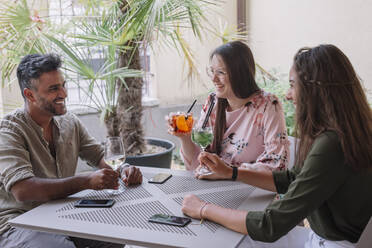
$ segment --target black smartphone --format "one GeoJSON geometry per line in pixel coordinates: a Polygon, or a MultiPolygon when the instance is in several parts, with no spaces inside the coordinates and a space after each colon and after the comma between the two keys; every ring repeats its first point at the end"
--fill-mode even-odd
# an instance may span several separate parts
{"type": "Polygon", "coordinates": [[[168,180],[172,175],[167,173],[158,173],[148,180],[149,183],[152,183],[161,184],[168,180]]]}
{"type": "Polygon", "coordinates": [[[112,199],[80,199],[82,200],[78,200],[74,205],[76,207],[84,207],[82,208],[89,207],[95,208],[106,207],[110,207],[114,205],[115,201],[112,199]]]}
{"type": "Polygon", "coordinates": [[[183,227],[190,223],[191,221],[191,219],[186,217],[181,217],[164,214],[156,214],[152,216],[151,216],[148,221],[150,222],[163,224],[172,225],[176,226],[183,227]]]}

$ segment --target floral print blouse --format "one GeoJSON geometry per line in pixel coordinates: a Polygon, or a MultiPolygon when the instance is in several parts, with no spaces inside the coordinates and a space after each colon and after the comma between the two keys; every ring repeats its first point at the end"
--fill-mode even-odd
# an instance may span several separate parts
{"type": "MultiPolygon", "coordinates": [[[[227,163],[232,166],[243,167],[258,170],[281,170],[287,167],[289,159],[289,142],[287,136],[284,114],[281,104],[276,96],[262,91],[260,91],[252,96],[249,102],[239,109],[230,112],[226,111],[226,129],[222,143],[222,150],[220,157],[227,163]]],[[[200,150],[192,157],[186,157],[182,152],[181,147],[181,154],[188,170],[193,170],[200,164],[197,160],[200,150]]],[[[209,96],[201,112],[200,122],[204,121],[207,111],[211,101],[211,96],[209,96]]],[[[213,128],[216,120],[216,103],[210,115],[210,124],[213,128]]]]}

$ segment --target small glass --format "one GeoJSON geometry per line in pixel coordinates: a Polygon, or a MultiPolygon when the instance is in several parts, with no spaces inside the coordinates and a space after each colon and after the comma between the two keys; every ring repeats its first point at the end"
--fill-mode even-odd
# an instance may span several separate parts
{"type": "Polygon", "coordinates": [[[194,121],[192,113],[178,112],[173,112],[169,114],[168,119],[169,123],[172,127],[175,133],[190,133],[192,129],[194,121]]]}
{"type": "MultiPolygon", "coordinates": [[[[191,137],[192,141],[200,147],[204,151],[213,141],[213,132],[212,127],[209,126],[205,127],[195,127],[193,128],[191,137]]],[[[200,165],[202,166],[199,169],[198,174],[203,175],[209,175],[213,173],[204,165],[200,165]]]]}
{"type": "MultiPolygon", "coordinates": [[[[117,171],[118,168],[124,163],[126,158],[123,143],[121,137],[109,137],[107,138],[106,138],[104,154],[104,159],[105,163],[109,165],[113,170],[117,171]]],[[[118,181],[119,179],[119,186],[118,190],[108,190],[109,193],[114,195],[119,194],[124,191],[124,187],[123,189],[121,182],[120,184],[121,176],[120,174],[118,181]]]]}

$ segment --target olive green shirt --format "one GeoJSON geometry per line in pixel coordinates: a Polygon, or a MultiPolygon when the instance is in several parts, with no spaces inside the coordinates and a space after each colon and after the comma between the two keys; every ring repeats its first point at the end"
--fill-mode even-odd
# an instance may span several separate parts
{"type": "Polygon", "coordinates": [[[9,228],[7,221],[41,204],[36,202],[32,203],[25,203],[17,202],[11,192],[11,187],[17,182],[31,177],[48,178],[62,178],[74,176],[77,165],[78,157],[80,157],[88,162],[91,166],[97,166],[103,155],[103,149],[88,133],[76,116],[68,113],[62,116],[57,116],[53,118],[55,128],[53,128],[53,138],[56,155],[55,159],[51,154],[48,143],[43,137],[43,131],[41,127],[33,121],[31,117],[23,110],[19,109],[8,115],[3,118],[0,123],[0,235],[9,228]]]}
{"type": "Polygon", "coordinates": [[[335,132],[326,131],[315,140],[302,168],[295,167],[293,170],[273,172],[274,181],[278,193],[285,194],[282,199],[274,201],[263,211],[253,211],[248,213],[246,219],[246,225],[248,233],[253,239],[268,242],[272,242],[286,234],[306,217],[313,231],[319,236],[329,240],[345,240],[356,243],[372,214],[372,170],[357,172],[345,163],[341,145],[335,132]]]}

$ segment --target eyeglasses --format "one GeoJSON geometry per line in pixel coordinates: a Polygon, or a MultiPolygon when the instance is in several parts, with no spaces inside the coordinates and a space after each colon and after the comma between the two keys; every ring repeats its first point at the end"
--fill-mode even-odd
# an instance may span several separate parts
{"type": "Polygon", "coordinates": [[[220,79],[222,79],[226,77],[227,76],[227,72],[223,71],[224,70],[216,69],[216,70],[211,67],[206,67],[206,71],[208,76],[211,78],[214,78],[212,77],[216,76],[220,79]]]}

